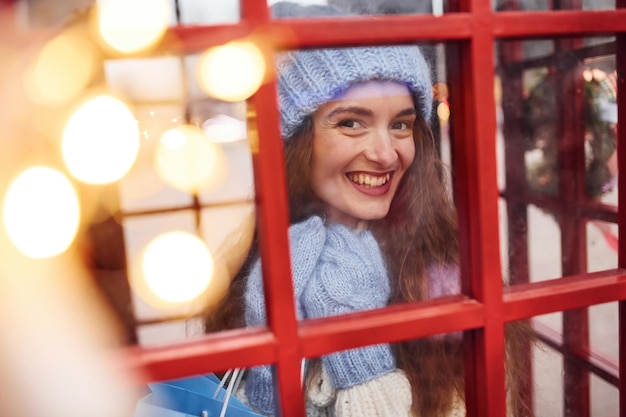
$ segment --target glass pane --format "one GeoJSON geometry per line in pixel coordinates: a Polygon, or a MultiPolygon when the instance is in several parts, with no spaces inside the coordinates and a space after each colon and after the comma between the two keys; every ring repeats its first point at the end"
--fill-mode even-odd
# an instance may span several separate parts
{"type": "Polygon", "coordinates": [[[538,347],[533,350],[533,398],[534,408],[537,416],[546,416],[563,417],[563,366],[562,357],[559,353],[540,344],[538,347]]]}
{"type": "Polygon", "coordinates": [[[587,259],[589,272],[593,272],[607,270],[617,268],[617,254],[618,232],[617,224],[598,221],[591,221],[587,223],[587,259]]]}
{"type": "Polygon", "coordinates": [[[592,375],[591,380],[591,416],[597,416],[599,417],[613,415],[619,412],[619,388],[610,384],[598,377],[592,375]]]}
{"type": "MultiPolygon", "coordinates": [[[[143,258],[144,252],[149,245],[156,238],[174,230],[194,233],[194,214],[189,210],[170,214],[133,217],[128,217],[123,220],[122,225],[124,229],[124,239],[126,254],[128,278],[131,286],[132,305],[127,307],[133,311],[133,316],[140,325],[144,322],[166,322],[174,319],[180,323],[181,317],[186,317],[193,314],[193,305],[168,301],[168,296],[172,293],[172,289],[151,286],[152,282],[147,282],[143,268],[143,258]]],[[[149,333],[151,341],[155,336],[153,330],[149,333]]],[[[161,339],[172,338],[168,335],[162,335],[161,339]]],[[[171,329],[173,325],[160,328],[171,329]]],[[[143,340],[139,338],[138,343],[143,344],[143,340]]],[[[174,252],[169,256],[178,256],[174,252]]],[[[141,338],[142,332],[137,335],[141,338]]]]}
{"type": "Polygon", "coordinates": [[[619,345],[617,334],[617,302],[589,307],[589,309],[562,313],[558,312],[532,318],[532,328],[536,331],[538,343],[533,351],[533,378],[535,411],[537,416],[550,416],[569,415],[569,408],[594,416],[612,415],[617,409],[618,362],[617,353],[619,345]],[[590,399],[590,410],[585,410],[585,397],[590,399]],[[566,340],[570,340],[570,346],[567,345],[566,340]]]}
{"type": "Polygon", "coordinates": [[[330,0],[324,2],[305,0],[299,0],[287,2],[279,0],[275,0],[268,2],[275,7],[274,14],[276,18],[289,17],[320,17],[345,15],[356,16],[386,15],[401,14],[433,14],[438,15],[443,14],[444,10],[447,6],[447,0],[330,0]]]}
{"type": "Polygon", "coordinates": [[[530,206],[528,210],[528,240],[530,255],[530,280],[531,282],[557,278],[562,276],[562,268],[559,260],[561,257],[561,233],[558,225],[551,214],[534,206],[530,206]]]}
{"type": "Polygon", "coordinates": [[[581,1],[569,1],[553,2],[542,0],[492,0],[495,10],[503,11],[510,10],[538,11],[555,10],[573,10],[577,9],[588,10],[615,10],[615,0],[583,0],[581,5],[581,1]],[[552,6],[553,3],[560,4],[560,6],[552,6]]]}
{"type": "Polygon", "coordinates": [[[240,18],[240,2],[236,0],[204,1],[205,0],[177,0],[180,19],[179,23],[184,24],[205,24],[203,25],[234,23],[238,22],[240,18]]]}
{"type": "Polygon", "coordinates": [[[616,372],[619,361],[619,356],[618,351],[619,347],[618,302],[591,306],[589,309],[590,331],[590,340],[591,352],[606,365],[612,367],[616,372]]]}
{"type": "Polygon", "coordinates": [[[509,246],[510,274],[524,276],[527,267],[532,281],[547,279],[610,268],[615,265],[614,249],[602,254],[600,248],[613,248],[617,240],[614,227],[598,220],[590,220],[590,227],[583,227],[588,220],[571,207],[589,207],[584,216],[600,219],[602,212],[594,203],[617,205],[616,173],[616,82],[614,38],[577,38],[573,39],[519,41],[502,41],[497,44],[498,55],[497,104],[500,112],[498,137],[500,174],[499,184],[506,200],[508,228],[502,232],[509,246]]]}

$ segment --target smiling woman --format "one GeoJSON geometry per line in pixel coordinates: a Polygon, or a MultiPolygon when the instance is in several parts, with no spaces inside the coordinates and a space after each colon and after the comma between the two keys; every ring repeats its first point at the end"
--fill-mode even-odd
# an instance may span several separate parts
{"type": "Polygon", "coordinates": [[[313,151],[311,163],[311,183],[313,191],[324,203],[328,221],[345,224],[353,228],[358,222],[383,218],[387,215],[392,200],[407,169],[414,160],[415,146],[413,139],[413,129],[416,113],[412,97],[407,87],[397,82],[387,81],[370,81],[352,86],[336,100],[323,104],[313,115],[314,132],[313,151]]]}

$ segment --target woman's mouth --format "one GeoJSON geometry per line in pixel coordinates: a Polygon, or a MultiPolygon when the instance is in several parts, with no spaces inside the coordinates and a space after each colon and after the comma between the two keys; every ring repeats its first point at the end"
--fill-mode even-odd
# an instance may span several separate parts
{"type": "Polygon", "coordinates": [[[351,172],[346,174],[349,180],[354,184],[366,189],[382,187],[388,183],[391,177],[391,173],[386,173],[378,175],[374,175],[361,172],[359,173],[355,172],[351,172]]]}

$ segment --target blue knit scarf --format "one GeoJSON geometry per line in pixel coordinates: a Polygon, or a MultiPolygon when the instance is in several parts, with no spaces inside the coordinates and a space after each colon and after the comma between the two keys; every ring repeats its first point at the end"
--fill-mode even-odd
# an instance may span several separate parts
{"type": "MultiPolygon", "coordinates": [[[[298,319],[318,318],[383,307],[387,305],[390,293],[389,278],[377,243],[370,231],[355,232],[339,224],[325,225],[320,217],[312,217],[290,227],[289,234],[295,295],[298,319]]],[[[397,368],[389,344],[364,347],[323,356],[322,361],[335,387],[339,389],[351,387],[389,372],[397,368]]],[[[271,373],[269,365],[250,369],[246,381],[246,395],[251,404],[264,413],[275,414],[275,408],[271,373]]],[[[246,293],[246,321],[248,326],[261,326],[266,324],[261,266],[258,260],[253,267],[248,278],[246,293]]]]}

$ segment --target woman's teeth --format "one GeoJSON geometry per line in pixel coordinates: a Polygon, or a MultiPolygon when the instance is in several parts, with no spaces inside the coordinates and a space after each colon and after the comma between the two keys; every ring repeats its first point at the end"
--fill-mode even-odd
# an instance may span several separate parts
{"type": "Polygon", "coordinates": [[[351,173],[347,175],[351,181],[362,186],[366,188],[370,188],[379,187],[385,184],[389,181],[390,177],[390,173],[387,173],[381,176],[374,176],[366,174],[360,173],[351,173]]]}

